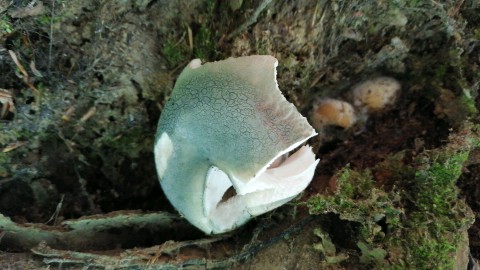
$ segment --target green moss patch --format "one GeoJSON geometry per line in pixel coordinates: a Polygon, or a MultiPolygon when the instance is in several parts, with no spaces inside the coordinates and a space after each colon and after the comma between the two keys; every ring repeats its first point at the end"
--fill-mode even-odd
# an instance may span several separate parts
{"type": "Polygon", "coordinates": [[[342,221],[360,223],[353,236],[357,242],[357,249],[348,251],[356,255],[351,259],[367,265],[380,265],[384,268],[399,269],[453,269],[459,258],[455,256],[464,243],[464,233],[473,222],[474,217],[470,209],[459,196],[459,190],[456,185],[471,150],[478,146],[478,129],[472,125],[451,136],[448,144],[441,148],[425,152],[414,158],[409,165],[400,165],[402,155],[388,159],[375,168],[358,171],[347,166],[335,176],[336,189],[333,195],[316,195],[307,202],[311,214],[337,213],[342,221]],[[380,170],[384,172],[389,169],[389,174],[396,179],[395,187],[388,189],[377,186],[372,173],[380,170]]]}

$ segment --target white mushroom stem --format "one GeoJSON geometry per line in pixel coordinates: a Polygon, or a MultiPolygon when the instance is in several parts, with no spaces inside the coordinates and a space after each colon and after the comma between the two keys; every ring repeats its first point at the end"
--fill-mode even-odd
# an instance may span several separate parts
{"type": "Polygon", "coordinates": [[[307,187],[311,180],[319,160],[315,160],[315,157],[310,146],[303,146],[296,152],[277,167],[267,169],[262,173],[242,187],[241,194],[238,190],[236,195],[223,202],[222,198],[227,190],[233,185],[226,173],[213,166],[208,172],[204,197],[204,205],[205,213],[210,219],[213,227],[219,231],[238,223],[244,223],[241,219],[245,219],[265,213],[274,209],[282,205],[295,197],[307,187]]]}

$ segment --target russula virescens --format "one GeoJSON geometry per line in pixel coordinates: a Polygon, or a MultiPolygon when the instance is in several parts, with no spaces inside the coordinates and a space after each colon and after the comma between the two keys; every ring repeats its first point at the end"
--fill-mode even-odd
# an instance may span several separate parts
{"type": "Polygon", "coordinates": [[[157,129],[154,150],[156,166],[162,189],[173,206],[191,223],[206,233],[220,233],[232,230],[243,224],[253,217],[269,211],[289,201],[306,188],[311,180],[318,162],[310,147],[301,145],[316,133],[306,120],[293,105],[286,100],[278,88],[276,80],[276,72],[277,60],[271,56],[249,56],[202,64],[199,59],[192,60],[179,76],[171,96],[162,112],[157,129]],[[225,193],[233,186],[236,194],[229,198],[224,198],[225,193]],[[296,152],[288,156],[288,152],[298,148],[296,152]]]}

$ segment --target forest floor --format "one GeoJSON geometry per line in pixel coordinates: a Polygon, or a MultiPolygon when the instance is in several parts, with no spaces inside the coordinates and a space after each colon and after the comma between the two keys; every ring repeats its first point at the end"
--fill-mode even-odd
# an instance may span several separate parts
{"type": "Polygon", "coordinates": [[[480,3],[474,0],[416,1],[367,1],[181,0],[66,1],[62,0],[0,0],[0,219],[0,269],[48,269],[51,265],[63,269],[210,269],[469,269],[473,269],[480,254],[480,120],[478,112],[480,101],[480,3]],[[320,161],[311,184],[300,197],[273,212],[260,216],[234,232],[218,236],[206,236],[179,217],[162,192],[156,175],[152,149],[158,119],[180,72],[195,57],[207,62],[255,54],[268,54],[278,58],[277,78],[282,94],[310,120],[316,104],[325,97],[352,101],[351,89],[360,82],[380,76],[389,76],[399,81],[402,89],[393,105],[371,114],[349,129],[327,127],[309,141],[320,161]]]}

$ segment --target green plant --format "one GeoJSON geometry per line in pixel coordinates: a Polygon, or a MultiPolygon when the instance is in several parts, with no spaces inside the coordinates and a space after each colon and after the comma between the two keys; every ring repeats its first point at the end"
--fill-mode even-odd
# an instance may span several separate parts
{"type": "Polygon", "coordinates": [[[0,18],[0,31],[4,33],[0,33],[2,34],[7,33],[5,34],[9,34],[13,32],[13,26],[10,22],[7,16],[5,15],[1,17],[0,18]]]}
{"type": "Polygon", "coordinates": [[[167,40],[167,41],[164,46],[162,52],[168,65],[172,68],[176,67],[182,63],[187,61],[190,55],[190,53],[188,47],[182,42],[175,42],[171,40],[167,40]]]}

